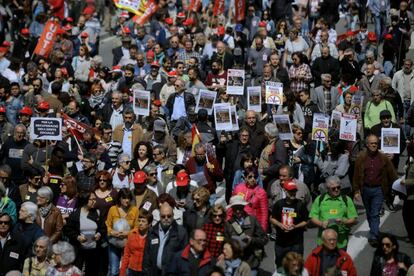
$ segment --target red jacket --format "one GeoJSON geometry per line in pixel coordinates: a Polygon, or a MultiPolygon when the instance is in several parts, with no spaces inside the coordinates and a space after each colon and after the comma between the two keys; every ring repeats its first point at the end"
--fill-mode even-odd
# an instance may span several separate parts
{"type": "MultiPolygon", "coordinates": [[[[311,253],[306,260],[305,264],[305,268],[306,268],[310,276],[320,276],[321,252],[323,247],[322,245],[315,248],[311,253]]],[[[353,263],[352,259],[344,250],[338,249],[340,256],[337,260],[336,265],[341,271],[346,271],[348,276],[356,276],[357,274],[356,269],[353,263]]]]}
{"type": "Polygon", "coordinates": [[[138,229],[134,228],[129,234],[128,237],[127,242],[124,249],[124,254],[122,260],[120,271],[120,276],[125,276],[128,268],[132,270],[142,272],[142,265],[144,253],[146,238],[139,235],[138,229]]]}
{"type": "MultiPolygon", "coordinates": [[[[245,206],[244,210],[247,214],[255,217],[258,221],[262,227],[265,232],[267,231],[268,217],[268,202],[267,195],[264,189],[257,185],[253,188],[248,187],[245,183],[241,183],[234,188],[232,195],[242,195],[243,197],[249,204],[245,206]]],[[[233,212],[231,207],[227,212],[227,220],[231,219],[233,212]]]]}
{"type": "MultiPolygon", "coordinates": [[[[210,171],[205,164],[204,167],[204,174],[208,183],[205,187],[211,192],[209,193],[214,194],[216,189],[216,182],[218,181],[222,181],[223,179],[223,172],[217,160],[211,157],[208,157],[209,161],[214,167],[213,172],[210,172],[210,171]]],[[[194,157],[190,157],[186,163],[185,165],[189,174],[193,174],[197,173],[196,169],[197,167],[196,162],[194,157]]]]}

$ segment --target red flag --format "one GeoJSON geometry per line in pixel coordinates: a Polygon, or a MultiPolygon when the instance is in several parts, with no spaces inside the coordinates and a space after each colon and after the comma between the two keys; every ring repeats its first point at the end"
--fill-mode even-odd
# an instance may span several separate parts
{"type": "Polygon", "coordinates": [[[192,12],[198,12],[199,8],[200,10],[201,4],[201,0],[191,0],[190,4],[188,8],[189,11],[192,12]]]}
{"type": "Polygon", "coordinates": [[[193,124],[192,127],[192,156],[195,156],[195,145],[201,142],[201,138],[197,128],[195,124],[193,124]]]}
{"type": "Polygon", "coordinates": [[[245,4],[246,6],[245,0],[235,0],[235,13],[236,21],[239,22],[244,20],[245,18],[245,4]]]}
{"type": "Polygon", "coordinates": [[[49,20],[46,24],[43,31],[41,36],[38,41],[37,45],[34,51],[35,54],[40,56],[47,57],[48,57],[52,50],[57,34],[58,28],[59,30],[59,25],[56,21],[52,20],[49,20]]]}
{"type": "Polygon", "coordinates": [[[134,22],[139,25],[143,25],[146,21],[147,22],[150,17],[155,13],[158,8],[158,5],[153,1],[155,0],[151,0],[149,1],[148,1],[145,7],[144,12],[141,16],[135,15],[133,18],[133,22],[134,22]]]}
{"type": "Polygon", "coordinates": [[[99,140],[100,139],[100,135],[98,130],[86,124],[80,122],[70,117],[66,114],[62,112],[62,116],[64,120],[64,124],[73,136],[74,136],[79,140],[83,140],[83,135],[88,129],[94,132],[95,133],[95,137],[99,140]]]}
{"type": "Polygon", "coordinates": [[[216,16],[224,13],[225,9],[225,0],[215,0],[213,11],[213,15],[216,16]]]}

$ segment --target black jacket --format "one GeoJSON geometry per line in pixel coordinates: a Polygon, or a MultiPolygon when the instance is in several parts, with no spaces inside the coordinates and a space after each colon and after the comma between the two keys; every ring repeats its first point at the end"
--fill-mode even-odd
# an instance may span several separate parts
{"type": "Polygon", "coordinates": [[[117,47],[113,49],[112,48],[113,60],[113,66],[117,65],[120,61],[123,56],[122,46],[118,46],[120,47],[117,47]]]}
{"type": "Polygon", "coordinates": [[[24,147],[29,143],[26,139],[19,142],[15,141],[14,137],[10,136],[4,143],[1,149],[0,159],[3,164],[8,164],[12,168],[11,179],[12,180],[19,184],[25,181],[23,171],[21,168],[21,161],[23,154],[24,147]]]}
{"type": "Polygon", "coordinates": [[[144,252],[143,265],[143,274],[146,276],[155,276],[153,275],[162,276],[167,275],[167,268],[170,264],[173,259],[175,254],[180,251],[184,249],[188,242],[188,238],[187,233],[183,226],[179,225],[174,221],[169,230],[169,234],[166,241],[163,251],[162,258],[162,266],[163,270],[161,275],[159,275],[157,265],[157,256],[160,243],[159,234],[159,230],[160,224],[158,223],[150,229],[147,235],[146,243],[144,252]]]}
{"type": "Polygon", "coordinates": [[[313,75],[315,79],[315,87],[317,87],[321,85],[321,75],[327,73],[331,74],[334,84],[337,84],[339,80],[339,76],[340,66],[339,61],[331,56],[330,56],[326,58],[320,57],[316,58],[312,66],[311,70],[313,75]]]}
{"type": "MultiPolygon", "coordinates": [[[[373,276],[382,275],[383,268],[385,263],[385,259],[380,255],[375,253],[374,258],[372,263],[370,275],[373,276]]],[[[412,264],[412,262],[409,256],[408,256],[404,253],[397,253],[396,258],[397,263],[400,262],[404,263],[407,268],[409,268],[412,264]]],[[[407,272],[407,271],[400,269],[398,273],[399,276],[405,276],[407,272]]]]}
{"type": "Polygon", "coordinates": [[[231,53],[225,52],[224,57],[222,58],[218,56],[217,52],[214,52],[211,59],[211,63],[210,64],[215,60],[218,59],[222,60],[223,66],[223,70],[232,69],[234,62],[234,57],[231,53]]]}
{"type": "MultiPolygon", "coordinates": [[[[186,92],[184,92],[184,101],[186,112],[188,112],[189,107],[194,107],[195,109],[196,104],[194,96],[190,93],[186,92]]],[[[173,93],[173,94],[169,96],[167,101],[166,106],[169,112],[168,116],[171,117],[172,113],[173,115],[173,110],[175,99],[178,93],[173,93]]]]}
{"type": "MultiPolygon", "coordinates": [[[[197,228],[197,223],[198,217],[197,210],[193,207],[188,209],[183,213],[183,226],[186,228],[187,232],[187,233],[191,233],[194,229],[201,228],[200,226],[198,227],[197,228]]],[[[203,223],[201,224],[205,224],[207,222],[208,218],[208,216],[209,208],[207,207],[206,211],[203,215],[203,219],[202,217],[203,223]]]]}
{"type": "Polygon", "coordinates": [[[26,251],[25,247],[22,241],[20,236],[18,235],[11,234],[7,239],[4,245],[4,247],[0,248],[0,276],[4,275],[8,272],[14,270],[22,271],[24,261],[26,257],[25,251],[26,251]]]}
{"type": "Polygon", "coordinates": [[[19,237],[19,241],[21,242],[24,247],[24,251],[25,258],[30,256],[32,251],[32,247],[35,241],[40,237],[44,235],[44,233],[40,226],[35,223],[27,223],[19,222],[13,226],[12,234],[16,237],[19,237]]]}

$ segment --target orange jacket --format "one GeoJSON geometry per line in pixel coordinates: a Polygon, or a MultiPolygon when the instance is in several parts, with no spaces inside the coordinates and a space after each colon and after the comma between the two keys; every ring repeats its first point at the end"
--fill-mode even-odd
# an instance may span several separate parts
{"type": "Polygon", "coordinates": [[[127,242],[124,249],[124,254],[122,260],[120,272],[120,276],[126,276],[126,272],[128,268],[135,271],[142,271],[142,265],[144,253],[146,238],[140,235],[137,228],[134,228],[128,236],[127,242]]]}

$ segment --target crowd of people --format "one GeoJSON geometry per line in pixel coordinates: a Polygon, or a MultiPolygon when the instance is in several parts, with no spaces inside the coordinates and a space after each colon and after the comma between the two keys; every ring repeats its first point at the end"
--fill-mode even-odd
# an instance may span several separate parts
{"type": "Polygon", "coordinates": [[[414,83],[413,60],[406,58],[414,28],[413,2],[405,0],[359,0],[188,1],[159,0],[154,13],[142,24],[137,23],[133,13],[116,7],[111,0],[79,0],[3,0],[0,6],[0,275],[186,275],[235,276],[260,275],[267,243],[274,242],[275,275],[357,275],[357,267],[347,251],[349,236],[358,218],[356,205],[363,205],[370,229],[367,238],[369,245],[376,248],[370,275],[414,275],[414,268],[408,255],[401,252],[395,235],[380,232],[380,218],[385,211],[395,212],[393,183],[397,181],[407,192],[397,194],[403,201],[402,214],[408,242],[414,243],[414,222],[409,216],[414,207],[414,143],[410,131],[414,124],[414,83]],[[355,139],[340,139],[340,124],[331,123],[325,141],[316,141],[312,131],[314,114],[332,115],[339,112],[357,119],[355,139]],[[202,89],[216,93],[215,103],[235,107],[237,130],[219,130],[211,112],[198,106],[202,89]],[[61,141],[36,138],[32,118],[62,118],[61,141]],[[35,49],[49,20],[59,24],[50,54],[40,56],[35,49]],[[389,128],[398,129],[399,153],[385,153],[381,133],[389,128]],[[244,69],[244,77],[231,81],[243,86],[244,95],[234,95],[227,92],[228,69],[244,69]],[[134,91],[149,91],[148,116],[137,115],[134,91]],[[271,82],[283,86],[283,97],[279,105],[266,103],[266,92],[271,82]],[[308,256],[304,255],[304,233],[311,227],[318,228],[317,245],[308,256]],[[116,37],[110,54],[99,48],[104,28],[116,37]],[[256,86],[260,91],[260,110],[250,108],[247,89],[256,86]],[[288,115],[291,137],[287,139],[275,122],[277,115],[288,115]],[[103,64],[109,55],[113,57],[111,67],[103,64]],[[403,167],[405,175],[399,179],[398,169],[403,167]],[[399,161],[403,153],[407,158],[406,165],[399,161]],[[344,34],[337,33],[337,25],[346,30],[344,34]],[[375,31],[367,31],[372,21],[375,31]],[[358,98],[361,102],[358,109],[354,103],[358,98]]]}

